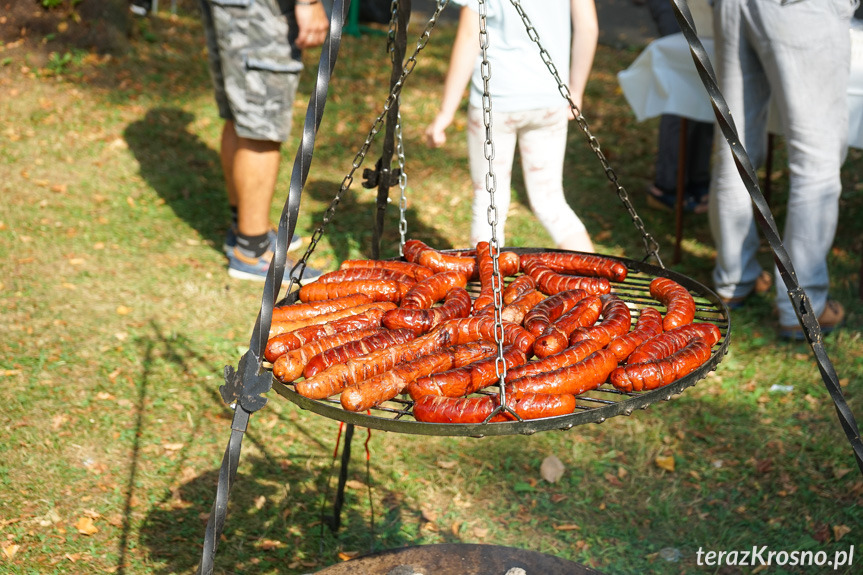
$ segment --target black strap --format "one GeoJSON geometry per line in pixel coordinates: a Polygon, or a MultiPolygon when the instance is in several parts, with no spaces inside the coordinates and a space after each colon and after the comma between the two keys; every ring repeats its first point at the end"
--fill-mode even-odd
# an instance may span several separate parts
{"type": "Polygon", "coordinates": [[[863,443],[854,417],[843,396],[837,375],[823,344],[821,328],[813,311],[808,296],[799,284],[789,255],[785,249],[769,206],[759,188],[757,175],[739,137],[726,101],[721,93],[709,58],[696,32],[692,16],[685,0],[671,0],[677,20],[688,43],[697,71],[713,105],[718,125],[728,143],[742,179],[755,207],[755,217],[773,252],[775,261],[801,325],[805,336],[815,356],[821,376],[835,406],[839,419],[853,450],[858,466],[863,474],[863,443]]]}

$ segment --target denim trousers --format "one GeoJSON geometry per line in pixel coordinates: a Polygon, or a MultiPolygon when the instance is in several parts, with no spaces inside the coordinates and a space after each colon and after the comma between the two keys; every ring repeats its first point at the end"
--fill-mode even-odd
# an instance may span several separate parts
{"type": "MultiPolygon", "coordinates": [[[[714,7],[715,66],[721,92],[726,99],[742,142],[755,168],[765,161],[769,104],[776,107],[788,153],[789,191],[782,241],[789,254],[800,286],[807,292],[817,317],[826,307],[829,285],[827,258],[836,230],[841,189],[840,170],[847,148],[848,115],[847,94],[850,69],[850,21],[855,5],[851,0],[715,0],[714,7]]],[[[725,298],[744,296],[750,292],[762,269],[756,258],[760,243],[752,204],[723,135],[717,129],[715,137],[709,222],[718,253],[712,279],[718,295],[725,298]]],[[[779,325],[796,325],[798,321],[783,283],[775,268],[779,325]]]]}

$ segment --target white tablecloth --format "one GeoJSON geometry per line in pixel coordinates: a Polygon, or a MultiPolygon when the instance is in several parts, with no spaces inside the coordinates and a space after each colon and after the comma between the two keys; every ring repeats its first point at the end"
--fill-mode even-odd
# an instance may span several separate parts
{"type": "MultiPolygon", "coordinates": [[[[664,114],[672,114],[704,122],[713,122],[715,117],[708,95],[696,71],[688,45],[682,33],[659,38],[650,43],[629,68],[618,73],[618,79],[625,97],[639,122],[664,114]]],[[[851,74],[848,93],[849,109],[849,146],[863,149],[863,20],[852,20],[851,32],[851,74]]],[[[709,57],[713,62],[714,46],[712,38],[700,38],[709,57]]],[[[775,133],[779,133],[777,119],[771,114],[768,127],[775,133]]]]}

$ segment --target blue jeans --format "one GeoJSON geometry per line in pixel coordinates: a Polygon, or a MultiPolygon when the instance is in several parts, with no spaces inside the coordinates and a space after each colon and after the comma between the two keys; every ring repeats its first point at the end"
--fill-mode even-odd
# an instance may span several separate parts
{"type": "MultiPolygon", "coordinates": [[[[840,170],[847,148],[848,113],[847,97],[850,63],[850,19],[856,4],[849,0],[716,0],[714,7],[715,66],[721,89],[754,167],[765,161],[768,105],[773,98],[788,152],[790,183],[783,242],[791,258],[799,282],[811,300],[814,312],[819,316],[825,308],[829,285],[827,258],[836,230],[841,189],[840,170]]],[[[717,294],[726,298],[744,296],[751,291],[762,268],[756,258],[759,242],[751,201],[732,158],[728,144],[717,129],[709,218],[718,253],[713,278],[717,294]]],[[[780,325],[796,325],[798,321],[784,285],[777,274],[777,303],[780,325]]]]}

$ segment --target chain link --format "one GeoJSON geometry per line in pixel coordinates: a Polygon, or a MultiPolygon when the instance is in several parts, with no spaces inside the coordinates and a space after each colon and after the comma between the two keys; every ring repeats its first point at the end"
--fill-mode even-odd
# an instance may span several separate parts
{"type": "Polygon", "coordinates": [[[491,67],[488,57],[488,39],[486,4],[485,0],[479,0],[479,40],[482,58],[480,69],[483,85],[482,103],[483,109],[483,120],[485,129],[484,156],[488,163],[488,171],[486,175],[485,184],[489,197],[489,206],[487,210],[487,218],[491,231],[491,238],[489,242],[489,252],[493,264],[492,283],[494,314],[494,335],[497,346],[497,356],[495,362],[495,372],[499,382],[500,406],[494,410],[489,419],[502,410],[514,413],[506,403],[505,381],[506,367],[503,352],[504,331],[501,314],[503,303],[502,295],[503,287],[499,266],[499,256],[500,248],[497,236],[498,213],[495,201],[496,179],[493,164],[495,153],[493,134],[492,103],[490,91],[491,67]]]}
{"type": "Polygon", "coordinates": [[[590,147],[599,160],[607,177],[614,186],[618,196],[629,214],[635,226],[642,236],[645,252],[645,260],[651,257],[655,258],[660,268],[665,268],[658,253],[659,244],[645,229],[643,221],[637,213],[629,198],[628,194],[620,183],[617,176],[600,148],[599,142],[591,132],[587,123],[580,110],[573,102],[569,88],[562,80],[549,54],[540,42],[539,35],[521,5],[521,0],[510,0],[522,19],[529,38],[538,46],[542,60],[558,84],[559,92],[568,103],[580,128],[588,138],[588,142],[590,147]]]}
{"type": "Polygon", "coordinates": [[[412,72],[417,62],[416,57],[425,47],[436,24],[441,12],[447,5],[449,0],[438,0],[435,9],[424,30],[417,42],[415,50],[406,63],[399,78],[393,86],[386,100],[382,111],[375,120],[364,142],[354,158],[351,169],[345,176],[333,199],[325,212],[320,225],[312,235],[310,244],[300,260],[304,266],[323,234],[326,226],[333,218],[342,196],[350,188],[355,173],[361,166],[375,137],[383,125],[385,117],[399,96],[405,80],[412,72]]]}
{"type": "Polygon", "coordinates": [[[396,132],[397,150],[397,154],[399,169],[399,186],[400,190],[399,211],[399,232],[400,236],[399,253],[403,257],[403,248],[406,241],[407,229],[406,210],[407,212],[407,192],[406,190],[408,178],[405,167],[406,163],[404,149],[404,145],[401,126],[401,116],[400,111],[397,115],[396,132]]]}

